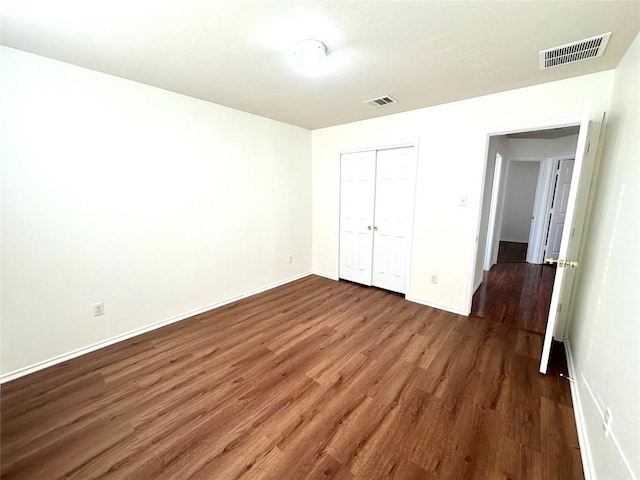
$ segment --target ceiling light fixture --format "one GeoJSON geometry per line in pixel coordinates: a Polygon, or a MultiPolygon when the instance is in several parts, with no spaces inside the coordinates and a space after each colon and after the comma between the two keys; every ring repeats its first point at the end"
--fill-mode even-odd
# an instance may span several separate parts
{"type": "Polygon", "coordinates": [[[294,48],[294,66],[296,70],[305,75],[316,75],[321,72],[328,53],[326,45],[318,40],[308,39],[297,43],[294,48]]]}

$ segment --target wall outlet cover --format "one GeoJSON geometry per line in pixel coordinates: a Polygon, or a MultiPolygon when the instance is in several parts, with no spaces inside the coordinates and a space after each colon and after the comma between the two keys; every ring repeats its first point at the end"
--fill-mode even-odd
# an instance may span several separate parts
{"type": "Polygon", "coordinates": [[[99,303],[95,303],[92,305],[93,311],[93,315],[96,316],[103,315],[104,313],[104,303],[102,302],[97,302],[99,303]]]}

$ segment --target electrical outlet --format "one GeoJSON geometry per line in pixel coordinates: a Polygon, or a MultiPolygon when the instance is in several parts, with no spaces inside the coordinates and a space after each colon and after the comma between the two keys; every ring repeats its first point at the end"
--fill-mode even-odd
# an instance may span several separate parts
{"type": "Polygon", "coordinates": [[[608,437],[611,432],[611,428],[612,416],[610,407],[607,407],[605,411],[603,423],[603,427],[604,431],[606,437],[608,437]]]}
{"type": "Polygon", "coordinates": [[[287,258],[289,258],[289,262],[290,264],[293,263],[293,256],[291,255],[287,258]]]}
{"type": "Polygon", "coordinates": [[[92,305],[93,309],[93,316],[97,316],[105,314],[104,313],[104,303],[102,302],[97,302],[99,303],[95,303],[92,305]]]}
{"type": "Polygon", "coordinates": [[[437,284],[438,282],[437,275],[433,274],[430,277],[430,282],[433,284],[437,284]]]}
{"type": "Polygon", "coordinates": [[[458,205],[462,207],[468,206],[467,205],[467,196],[465,195],[460,195],[458,201],[458,205]]]}

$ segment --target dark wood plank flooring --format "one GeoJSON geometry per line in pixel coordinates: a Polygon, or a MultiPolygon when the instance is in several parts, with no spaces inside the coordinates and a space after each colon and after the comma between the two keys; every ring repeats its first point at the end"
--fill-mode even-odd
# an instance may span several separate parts
{"type": "Polygon", "coordinates": [[[544,334],[547,322],[555,274],[555,267],[547,265],[539,265],[524,263],[498,263],[492,267],[490,271],[484,272],[483,281],[473,298],[471,315],[493,320],[521,329],[537,333],[544,334]]]}
{"type": "Polygon", "coordinates": [[[568,382],[552,372],[544,377],[537,372],[542,336],[493,321],[460,316],[405,301],[401,295],[313,276],[103,349],[3,385],[1,393],[1,479],[317,479],[461,479],[468,478],[501,479],[583,478],[568,382]]]}
{"type": "Polygon", "coordinates": [[[528,247],[528,243],[524,243],[500,241],[497,260],[497,263],[522,263],[526,262],[526,256],[528,247]]]}

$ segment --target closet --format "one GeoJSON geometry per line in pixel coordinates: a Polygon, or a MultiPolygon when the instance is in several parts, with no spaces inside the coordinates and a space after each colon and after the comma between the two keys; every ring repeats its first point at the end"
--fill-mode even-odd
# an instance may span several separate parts
{"type": "Polygon", "coordinates": [[[341,154],[340,225],[340,253],[339,278],[402,293],[406,293],[412,229],[416,166],[416,150],[414,146],[341,154]]]}

